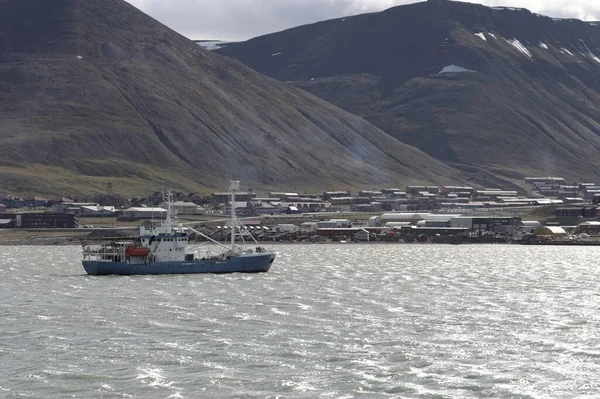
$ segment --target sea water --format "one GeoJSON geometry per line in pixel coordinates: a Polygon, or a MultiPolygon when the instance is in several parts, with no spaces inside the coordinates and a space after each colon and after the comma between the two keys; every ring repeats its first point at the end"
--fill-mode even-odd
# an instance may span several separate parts
{"type": "Polygon", "coordinates": [[[595,397],[600,394],[600,273],[597,262],[600,248],[500,245],[356,244],[318,245],[274,245],[279,254],[269,273],[253,274],[152,276],[86,276],[80,264],[81,250],[77,247],[4,246],[0,252],[0,397],[7,398],[384,398],[564,398],[595,397]]]}

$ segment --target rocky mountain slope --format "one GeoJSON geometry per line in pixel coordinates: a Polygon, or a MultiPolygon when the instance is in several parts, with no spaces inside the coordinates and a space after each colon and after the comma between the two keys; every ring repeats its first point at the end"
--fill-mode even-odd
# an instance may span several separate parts
{"type": "Polygon", "coordinates": [[[342,18],[299,27],[238,43],[232,43],[215,51],[235,58],[264,74],[293,84],[371,122],[399,141],[415,146],[443,162],[480,178],[496,177],[498,182],[520,184],[525,175],[561,175],[576,181],[587,180],[600,181],[600,29],[600,24],[575,20],[558,20],[534,14],[524,9],[491,7],[445,0],[430,0],[425,2],[392,8],[382,12],[342,18]]]}
{"type": "Polygon", "coordinates": [[[245,187],[292,189],[324,189],[342,187],[366,187],[423,182],[463,182],[459,173],[414,148],[399,142],[367,122],[303,91],[259,74],[236,61],[207,51],[149,17],[122,0],[0,0],[0,190],[16,193],[56,194],[103,191],[105,182],[112,182],[114,191],[123,194],[155,192],[163,184],[175,188],[192,190],[225,189],[230,178],[242,180],[245,187]]]}

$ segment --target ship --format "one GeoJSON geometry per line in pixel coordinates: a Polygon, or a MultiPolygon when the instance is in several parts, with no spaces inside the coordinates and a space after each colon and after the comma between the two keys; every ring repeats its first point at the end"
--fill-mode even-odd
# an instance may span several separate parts
{"type": "Polygon", "coordinates": [[[267,250],[255,241],[255,245],[249,246],[244,240],[242,232],[246,229],[235,216],[235,194],[239,189],[240,181],[232,181],[230,186],[231,198],[231,245],[225,245],[190,227],[186,227],[175,221],[171,208],[172,197],[170,193],[166,194],[167,210],[165,220],[158,223],[148,221],[139,227],[139,236],[129,239],[115,239],[98,242],[82,242],[83,252],[82,265],[88,275],[129,275],[215,273],[245,273],[268,272],[277,254],[267,250]],[[193,232],[220,247],[220,251],[213,255],[199,257],[190,249],[189,236],[193,232]]]}

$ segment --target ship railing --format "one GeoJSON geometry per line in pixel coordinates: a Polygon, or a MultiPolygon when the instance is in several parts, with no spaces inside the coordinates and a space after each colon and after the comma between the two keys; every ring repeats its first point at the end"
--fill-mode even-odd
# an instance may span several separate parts
{"type": "Polygon", "coordinates": [[[86,261],[121,262],[125,260],[125,254],[126,246],[113,243],[98,243],[88,244],[84,242],[82,244],[83,260],[86,261]]]}

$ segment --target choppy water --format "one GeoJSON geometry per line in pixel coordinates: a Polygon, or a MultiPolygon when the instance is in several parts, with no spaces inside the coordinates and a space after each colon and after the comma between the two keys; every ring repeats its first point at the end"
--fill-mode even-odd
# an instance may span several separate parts
{"type": "Polygon", "coordinates": [[[0,247],[0,397],[63,398],[68,397],[211,398],[417,398],[564,398],[597,397],[600,393],[600,319],[599,248],[559,247],[404,245],[293,245],[276,247],[280,254],[269,274],[112,277],[85,276],[79,262],[80,250],[76,247],[0,247]]]}

